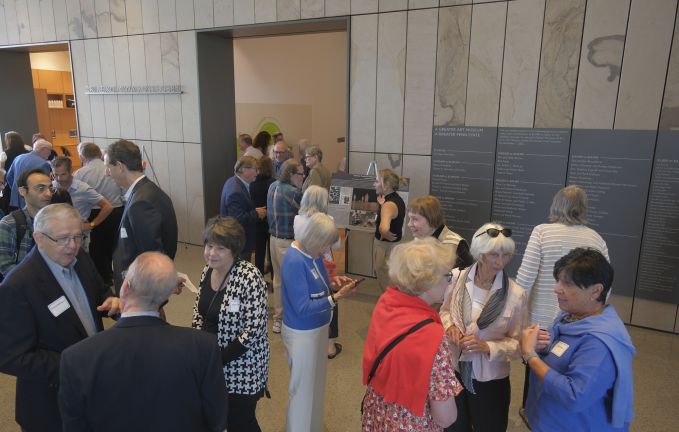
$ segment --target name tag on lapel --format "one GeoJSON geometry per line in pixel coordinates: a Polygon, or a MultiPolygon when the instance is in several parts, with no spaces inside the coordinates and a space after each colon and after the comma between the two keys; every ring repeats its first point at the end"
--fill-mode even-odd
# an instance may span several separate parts
{"type": "Polygon", "coordinates": [[[569,345],[562,341],[560,341],[554,345],[550,352],[557,356],[557,357],[561,357],[566,351],[569,347],[569,345]]]}
{"type": "Polygon", "coordinates": [[[128,235],[125,228],[123,227],[121,227],[120,232],[120,238],[124,239],[128,238],[128,235]]]}
{"type": "Polygon", "coordinates": [[[320,276],[319,275],[315,268],[310,270],[312,271],[311,272],[314,278],[315,279],[319,279],[320,276]]]}
{"type": "Polygon", "coordinates": [[[59,317],[62,313],[70,308],[70,305],[68,301],[65,296],[61,296],[61,297],[49,304],[48,308],[54,317],[59,317]]]}

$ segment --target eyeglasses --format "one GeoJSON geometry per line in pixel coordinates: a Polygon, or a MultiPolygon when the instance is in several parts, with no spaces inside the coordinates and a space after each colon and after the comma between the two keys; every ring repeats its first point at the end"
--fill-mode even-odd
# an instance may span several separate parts
{"type": "Polygon", "coordinates": [[[443,275],[446,279],[447,283],[451,283],[453,279],[453,275],[452,271],[450,271],[443,275]]]}
{"type": "Polygon", "coordinates": [[[510,238],[512,234],[512,230],[508,228],[503,228],[502,230],[495,228],[489,228],[484,232],[482,232],[475,237],[475,238],[485,234],[492,238],[498,237],[499,234],[502,233],[504,237],[510,238]]]}
{"type": "Polygon", "coordinates": [[[58,238],[54,238],[43,232],[39,232],[53,242],[62,247],[66,246],[70,244],[71,240],[78,244],[82,243],[86,235],[82,234],[77,235],[58,238]]]}

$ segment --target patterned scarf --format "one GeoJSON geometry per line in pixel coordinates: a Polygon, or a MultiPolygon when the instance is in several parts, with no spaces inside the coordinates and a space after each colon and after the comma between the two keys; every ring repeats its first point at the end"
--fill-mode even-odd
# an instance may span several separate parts
{"type": "MultiPolygon", "coordinates": [[[[462,318],[462,322],[456,323],[466,335],[466,329],[472,322],[471,316],[472,312],[472,300],[466,288],[466,281],[471,269],[471,267],[462,272],[456,282],[456,298],[451,302],[452,312],[452,316],[462,318]]],[[[503,310],[506,302],[508,287],[508,278],[504,270],[502,273],[502,287],[493,294],[485,306],[476,322],[479,330],[485,329],[494,322],[503,310]]],[[[461,376],[464,387],[473,394],[476,394],[473,385],[473,370],[471,361],[459,361],[459,367],[461,376]]],[[[476,267],[478,272],[478,264],[476,267]]]]}

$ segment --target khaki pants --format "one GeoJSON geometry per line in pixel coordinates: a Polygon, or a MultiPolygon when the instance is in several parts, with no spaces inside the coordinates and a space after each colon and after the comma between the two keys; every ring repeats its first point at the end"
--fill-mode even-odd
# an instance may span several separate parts
{"type": "Polygon", "coordinates": [[[373,267],[380,289],[384,292],[387,286],[392,284],[388,274],[388,267],[387,263],[391,250],[400,243],[396,242],[390,242],[374,239],[373,250],[373,267]]]}
{"type": "Polygon", "coordinates": [[[281,280],[280,271],[283,258],[289,246],[292,244],[293,240],[289,239],[282,239],[272,236],[270,238],[270,249],[271,261],[274,273],[273,282],[274,308],[274,312],[273,316],[274,320],[282,320],[283,316],[283,306],[281,292],[281,280]]]}

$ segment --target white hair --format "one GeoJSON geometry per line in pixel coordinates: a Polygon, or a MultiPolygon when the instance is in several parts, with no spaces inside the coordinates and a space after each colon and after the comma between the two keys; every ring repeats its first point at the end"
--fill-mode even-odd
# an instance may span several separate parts
{"type": "Polygon", "coordinates": [[[478,261],[481,257],[484,254],[492,252],[504,252],[513,255],[515,248],[515,243],[510,237],[506,237],[500,233],[497,237],[492,237],[486,233],[487,230],[493,228],[500,230],[505,229],[501,224],[491,222],[485,224],[476,231],[473,236],[470,248],[470,252],[474,259],[478,261]]]}

